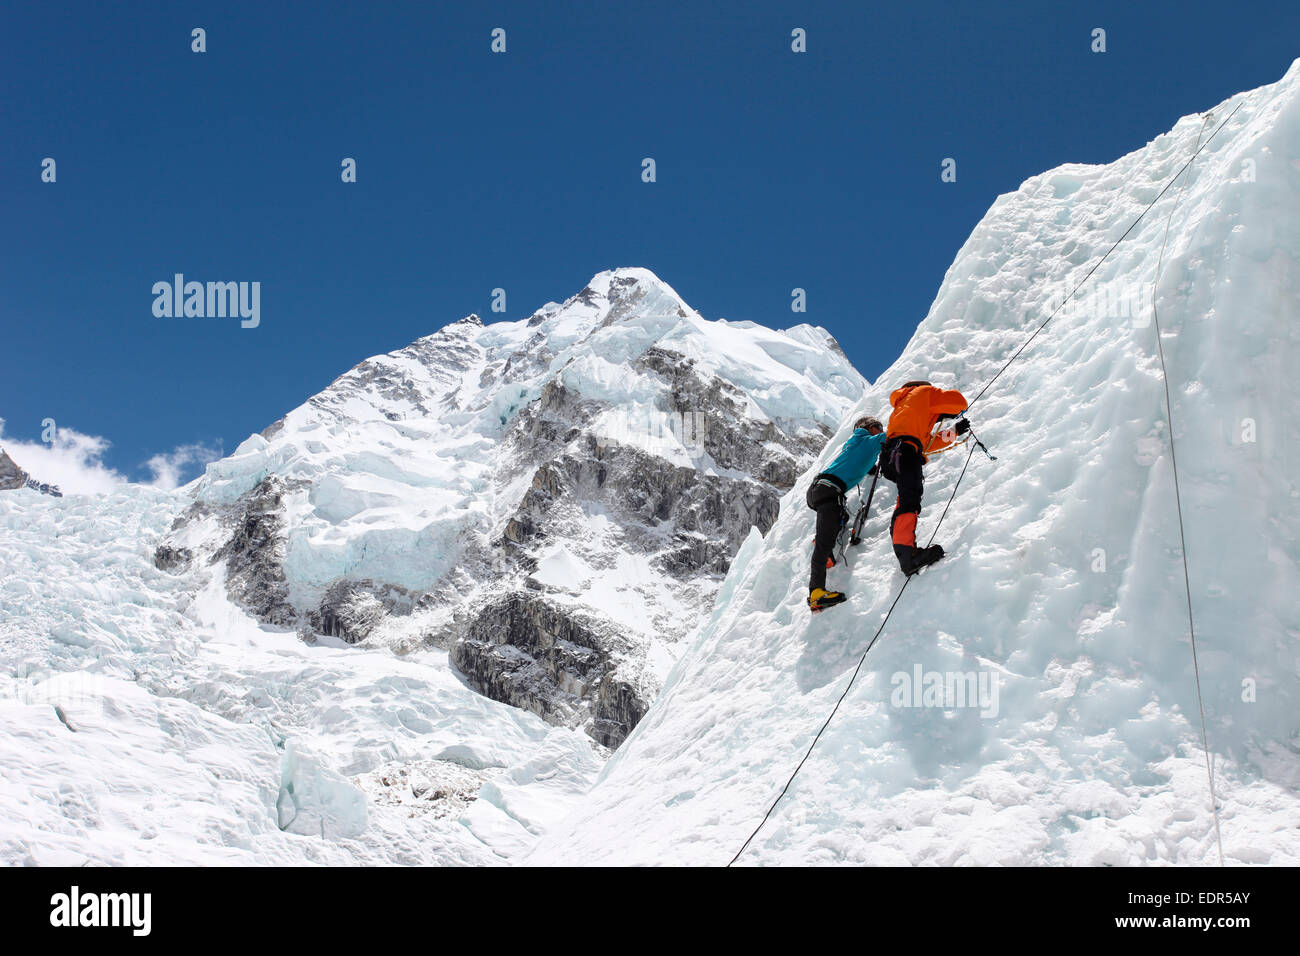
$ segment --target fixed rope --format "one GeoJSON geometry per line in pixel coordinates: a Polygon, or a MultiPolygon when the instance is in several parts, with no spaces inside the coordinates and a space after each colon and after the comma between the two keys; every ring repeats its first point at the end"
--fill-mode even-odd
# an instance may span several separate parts
{"type": "MultiPolygon", "coordinates": [[[[804,756],[789,778],[781,792],[773,802],[762,820],[746,840],[727,866],[734,864],[765,824],[795,779],[854,684],[867,655],[878,639],[903,594],[915,575],[906,577],[873,638],[863,652],[851,677],[826,720],[818,731],[804,756]]],[[[977,447],[972,445],[965,464],[945,507],[943,512],[932,533],[927,546],[932,543],[950,507],[977,447]]]]}
{"type": "MultiPolygon", "coordinates": [[[[967,413],[1075,295],[1080,289],[1191,165],[1200,153],[1235,115],[1244,103],[1244,98],[1215,129],[1203,144],[1199,142],[1190,158],[1059,304],[985,385],[967,406],[967,413]]],[[[826,720],[818,731],[808,749],[782,790],[761,821],[727,865],[732,866],[764,826],[773,811],[787,792],[854,684],[867,655],[878,639],[913,577],[908,576],[890,606],[877,631],[865,649],[847,684],[826,720]]],[[[928,542],[932,543],[951,505],[977,446],[973,446],[942,514],[928,542]]],[[[1217,801],[1214,805],[1216,837],[1219,833],[1217,801]]],[[[1187,579],[1189,623],[1191,619],[1190,583],[1187,579]]],[[[1203,744],[1206,740],[1203,707],[1201,716],[1203,744]]],[[[1196,674],[1198,702],[1200,698],[1199,670],[1197,666],[1196,674]]],[[[1186,549],[1184,545],[1184,571],[1187,578],[1186,549]]],[[[1182,531],[1181,506],[1179,502],[1180,535],[1182,531]]],[[[1208,748],[1206,747],[1207,770],[1210,766],[1208,748]]],[[[1165,375],[1166,396],[1168,402],[1168,379],[1165,375]]],[[[1212,800],[1213,796],[1213,780],[1211,771],[1210,776],[1212,800]]],[[[1195,643],[1193,634],[1193,654],[1195,667],[1195,643]]],[[[1170,429],[1172,461],[1172,419],[1170,429]]],[[[1222,863],[1222,847],[1219,839],[1220,859],[1222,863]]],[[[1175,483],[1177,488],[1176,467],[1175,463],[1175,483]]],[[[1161,349],[1161,360],[1163,369],[1163,354],[1161,349]]],[[[1158,325],[1157,340],[1159,345],[1158,325]]]]}
{"type": "MultiPolygon", "coordinates": [[[[1199,671],[1188,560],[1175,447],[1171,397],[1168,374],[1163,351],[1157,307],[1158,284],[1172,219],[1187,185],[1184,179],[1166,223],[1166,227],[1156,266],[1152,297],[1152,315],[1163,378],[1167,417],[1169,424],[1169,439],[1180,539],[1194,671],[1196,692],[1199,711],[1203,750],[1205,758],[1213,819],[1220,867],[1224,865],[1224,860],[1219,817],[1207,731],[1199,671]]],[[[1198,134],[1198,153],[1201,135],[1209,119],[1208,114],[1198,134]]]]}
{"type": "Polygon", "coordinates": [[[1110,255],[1141,221],[1151,209],[1165,194],[1192,163],[1199,154],[1212,140],[1243,104],[1244,99],[1214,131],[1204,144],[1199,144],[1191,157],[1142,212],[1070,292],[992,378],[985,385],[967,407],[967,412],[973,407],[995,382],[1074,296],[1110,255]]]}

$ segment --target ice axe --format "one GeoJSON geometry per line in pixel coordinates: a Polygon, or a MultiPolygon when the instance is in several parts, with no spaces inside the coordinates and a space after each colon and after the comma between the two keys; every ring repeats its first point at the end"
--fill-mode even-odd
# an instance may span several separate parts
{"type": "Polygon", "coordinates": [[[862,541],[860,534],[863,525],[868,515],[871,503],[879,476],[879,464],[873,467],[873,480],[866,501],[858,510],[851,529],[850,544],[854,546],[859,545],[862,541]]]}
{"type": "Polygon", "coordinates": [[[965,443],[968,439],[960,437],[967,434],[991,461],[996,461],[998,457],[992,455],[988,448],[976,435],[970,425],[969,419],[963,415],[953,423],[941,421],[932,433],[931,444],[937,438],[949,443],[944,447],[935,452],[931,452],[927,449],[928,454],[938,454],[965,443]]]}
{"type": "Polygon", "coordinates": [[[967,429],[970,433],[972,440],[974,440],[976,444],[986,455],[991,461],[996,461],[997,457],[992,455],[982,441],[981,441],[970,427],[968,419],[963,419],[967,425],[967,429]]]}

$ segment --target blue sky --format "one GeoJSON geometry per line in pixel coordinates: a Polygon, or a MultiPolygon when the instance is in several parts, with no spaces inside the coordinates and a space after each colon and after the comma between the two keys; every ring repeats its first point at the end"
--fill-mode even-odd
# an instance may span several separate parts
{"type": "Polygon", "coordinates": [[[103,463],[134,480],[149,477],[148,459],[188,445],[232,448],[368,356],[397,348],[469,313],[513,320],[577,292],[594,272],[621,265],[649,266],[706,315],[786,326],[805,320],[829,328],[864,375],[873,378],[894,359],[926,312],[954,255],[995,196],[1062,162],[1108,162],[1233,93],[1279,79],[1299,52],[1300,4],[1096,3],[750,3],[29,4],[0,11],[0,318],[0,416],[6,441],[38,441],[42,420],[110,441],[103,463]],[[192,279],[261,281],[261,325],[241,330],[238,320],[155,318],[151,285],[179,272],[192,279]],[[807,289],[807,314],[790,313],[791,288],[807,289]],[[342,157],[358,160],[358,182],[340,182],[342,157]],[[191,28],[207,30],[207,53],[191,53],[191,28]],[[1107,30],[1107,53],[1090,52],[1092,28],[1107,30]],[[507,53],[490,52],[492,28],[506,29],[507,53]],[[491,314],[491,291],[506,289],[508,312],[491,314]],[[793,28],[807,30],[807,54],[790,51],[793,28]],[[943,158],[957,159],[957,182],[940,182],[943,158]],[[43,158],[56,159],[57,183],[40,182],[43,158]],[[657,183],[641,182],[642,158],[656,159],[657,183]]]}

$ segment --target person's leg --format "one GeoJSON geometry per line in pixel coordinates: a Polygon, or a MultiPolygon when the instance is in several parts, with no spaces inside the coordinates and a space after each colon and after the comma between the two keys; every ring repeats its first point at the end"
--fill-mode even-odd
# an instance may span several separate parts
{"type": "Polygon", "coordinates": [[[815,485],[808,491],[807,504],[817,512],[814,546],[811,561],[809,590],[824,589],[826,584],[827,561],[832,555],[840,529],[842,512],[839,495],[835,490],[824,485],[815,485]]]}
{"type": "Polygon", "coordinates": [[[902,442],[891,457],[890,470],[898,489],[898,496],[891,523],[891,535],[894,551],[904,573],[909,574],[917,569],[918,551],[916,541],[916,529],[923,492],[923,456],[910,442],[902,442]]]}

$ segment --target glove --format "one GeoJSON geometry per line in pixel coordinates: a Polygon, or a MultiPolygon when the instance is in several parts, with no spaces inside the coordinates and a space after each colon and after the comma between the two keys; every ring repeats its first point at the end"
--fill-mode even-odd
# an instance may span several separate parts
{"type": "Polygon", "coordinates": [[[969,423],[966,419],[962,419],[957,422],[955,429],[956,435],[963,435],[970,431],[970,427],[969,423]]]}

